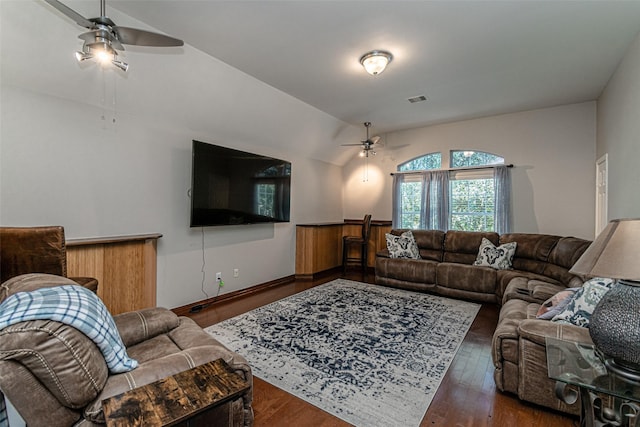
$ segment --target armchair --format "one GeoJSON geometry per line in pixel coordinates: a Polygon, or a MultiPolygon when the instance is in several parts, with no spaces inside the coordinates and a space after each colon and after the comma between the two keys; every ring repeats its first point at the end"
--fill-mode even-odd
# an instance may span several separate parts
{"type": "MultiPolygon", "coordinates": [[[[249,390],[239,397],[216,408],[216,421],[211,427],[224,426],[244,427],[253,425],[251,368],[243,357],[227,349],[189,318],[177,316],[165,308],[152,308],[113,316],[118,331],[130,357],[139,362],[137,369],[120,374],[109,373],[104,357],[93,341],[73,327],[55,321],[45,320],[24,321],[0,330],[0,392],[4,393],[28,425],[45,425],[53,427],[85,426],[99,426],[105,423],[101,402],[105,399],[211,361],[221,358],[234,370],[251,384],[249,390]]],[[[67,278],[45,274],[27,274],[10,279],[0,285],[0,303],[14,293],[54,286],[78,284],[67,278]]]]}
{"type": "MultiPolygon", "coordinates": [[[[43,226],[39,227],[0,227],[0,284],[13,277],[29,273],[46,273],[66,277],[67,273],[66,244],[63,226],[43,226]]],[[[94,278],[71,278],[77,283],[95,292],[97,291],[98,281],[94,278]]]]}

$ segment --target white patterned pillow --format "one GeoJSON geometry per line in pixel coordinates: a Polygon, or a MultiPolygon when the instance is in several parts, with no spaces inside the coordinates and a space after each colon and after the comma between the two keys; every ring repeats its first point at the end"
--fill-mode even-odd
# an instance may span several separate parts
{"type": "Polygon", "coordinates": [[[398,236],[387,233],[385,235],[387,248],[391,258],[403,258],[420,259],[419,250],[414,237],[411,231],[407,231],[398,236]]]}
{"type": "Polygon", "coordinates": [[[512,269],[512,261],[516,251],[517,243],[513,242],[506,243],[497,247],[489,240],[483,237],[476,260],[473,265],[491,267],[497,270],[501,270],[512,269]]]}
{"type": "Polygon", "coordinates": [[[585,327],[589,326],[591,316],[596,306],[604,295],[606,294],[616,282],[612,279],[606,278],[593,278],[583,284],[583,285],[575,294],[562,312],[553,317],[552,321],[557,322],[585,327]]]}

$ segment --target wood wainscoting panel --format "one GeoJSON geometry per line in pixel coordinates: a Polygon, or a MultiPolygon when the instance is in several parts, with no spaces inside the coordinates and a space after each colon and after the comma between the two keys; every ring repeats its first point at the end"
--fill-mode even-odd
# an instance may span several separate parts
{"type": "Polygon", "coordinates": [[[112,315],[156,306],[157,239],[162,235],[152,234],[109,238],[67,240],[67,268],[69,277],[93,277],[98,279],[98,294],[112,315]]]}
{"type": "Polygon", "coordinates": [[[369,241],[368,262],[368,267],[375,267],[375,263],[376,253],[381,250],[387,248],[386,243],[386,239],[385,234],[390,232],[392,228],[390,222],[383,222],[385,223],[372,224],[371,236],[369,241]]]}
{"type": "Polygon", "coordinates": [[[322,224],[296,225],[296,267],[295,272],[297,278],[312,278],[314,274],[340,266],[342,262],[342,223],[328,223],[322,224]]]}
{"type": "MultiPolygon", "coordinates": [[[[300,224],[296,225],[296,264],[295,275],[297,279],[309,279],[318,273],[342,266],[342,238],[347,235],[360,236],[362,228],[362,220],[346,220],[339,223],[300,224]]],[[[391,221],[382,221],[372,221],[371,232],[368,244],[368,257],[367,261],[368,267],[375,267],[375,255],[377,251],[386,248],[385,234],[391,230],[391,221]]],[[[358,257],[355,248],[350,256],[358,257]]]]}

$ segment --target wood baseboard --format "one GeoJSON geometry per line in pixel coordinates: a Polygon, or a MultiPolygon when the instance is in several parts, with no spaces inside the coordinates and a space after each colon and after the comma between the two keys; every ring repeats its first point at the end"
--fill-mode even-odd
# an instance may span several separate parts
{"type": "Polygon", "coordinates": [[[253,286],[243,289],[220,295],[186,305],[171,309],[177,316],[186,316],[191,313],[197,312],[210,305],[243,297],[274,287],[294,282],[297,278],[293,275],[291,275],[253,286]]]}

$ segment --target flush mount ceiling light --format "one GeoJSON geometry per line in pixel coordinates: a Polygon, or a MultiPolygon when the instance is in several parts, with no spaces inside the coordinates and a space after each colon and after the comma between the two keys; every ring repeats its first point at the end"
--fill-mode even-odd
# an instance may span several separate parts
{"type": "Polygon", "coordinates": [[[375,50],[365,54],[360,58],[360,62],[365,69],[369,74],[374,76],[379,74],[383,72],[388,64],[392,61],[393,57],[392,53],[385,51],[375,50]]]}

